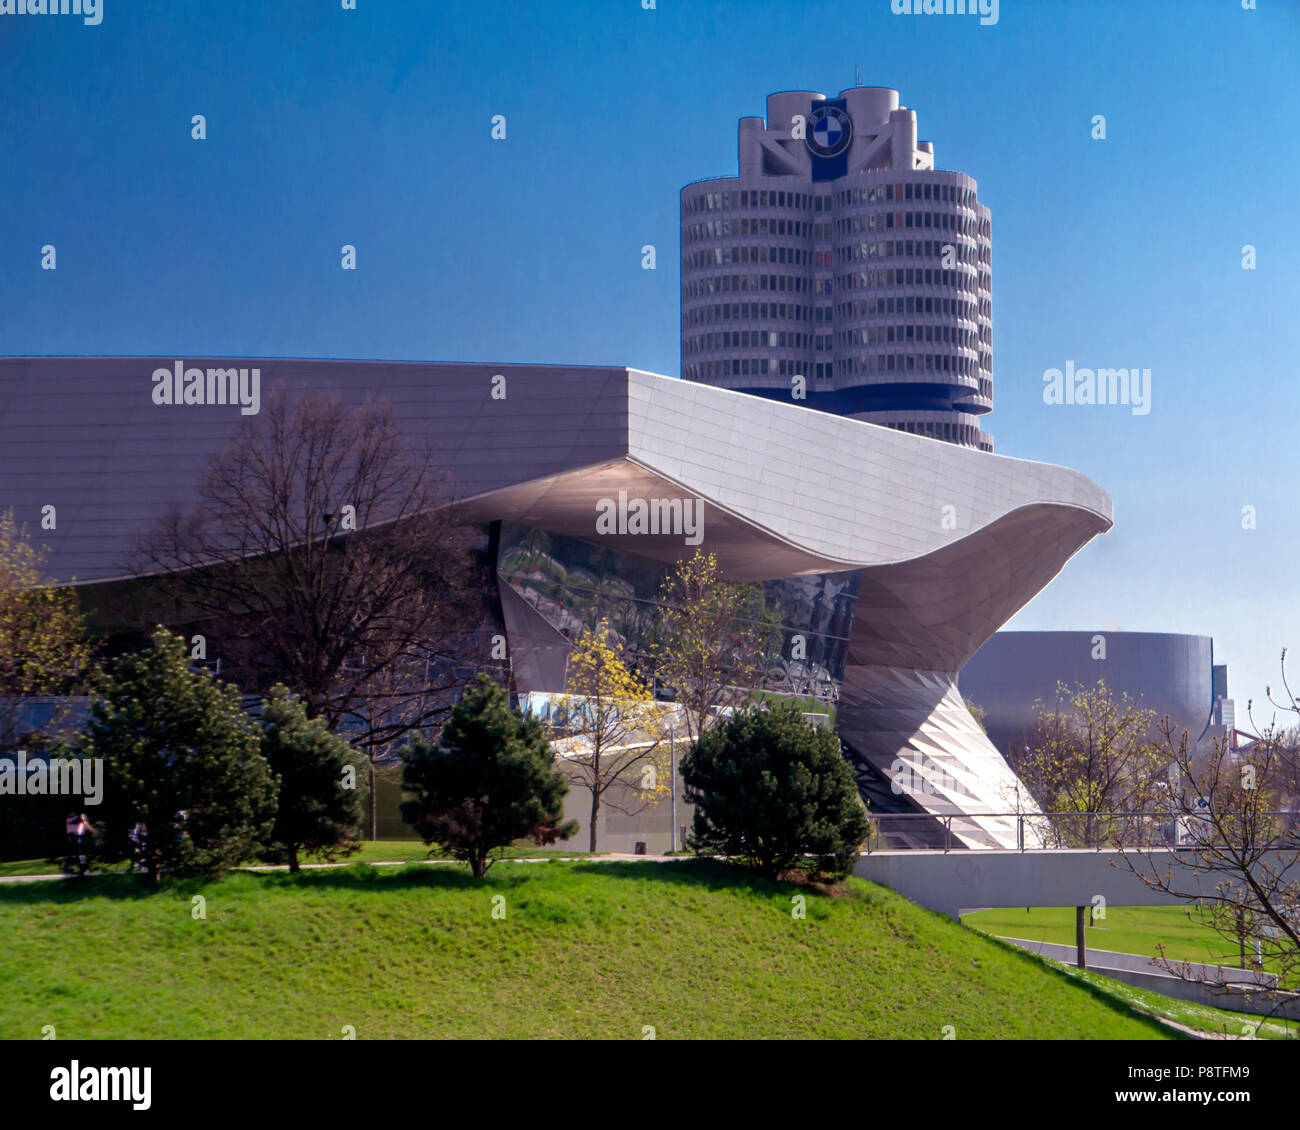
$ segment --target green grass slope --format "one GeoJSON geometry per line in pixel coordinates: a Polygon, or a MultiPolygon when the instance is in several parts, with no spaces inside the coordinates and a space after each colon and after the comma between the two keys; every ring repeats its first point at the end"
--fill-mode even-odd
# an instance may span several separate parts
{"type": "Polygon", "coordinates": [[[460,867],[350,868],[304,873],[239,873],[203,886],[169,885],[152,892],[132,876],[0,885],[0,1038],[38,1038],[44,1025],[55,1025],[58,1038],[340,1038],[350,1025],[358,1038],[536,1037],[641,1039],[649,1026],[662,1038],[942,1038],[948,1025],[957,1039],[1163,1038],[1168,1032],[1061,973],[862,880],[849,880],[835,896],[790,884],[761,882],[716,864],[640,862],[497,864],[481,884],[460,867]],[[796,895],[806,899],[806,918],[792,916],[796,895]],[[194,918],[194,897],[203,897],[206,918],[194,918]]]}

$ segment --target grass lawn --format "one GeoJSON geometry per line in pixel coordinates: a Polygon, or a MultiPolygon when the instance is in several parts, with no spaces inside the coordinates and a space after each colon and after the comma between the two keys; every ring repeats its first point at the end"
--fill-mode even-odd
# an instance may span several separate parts
{"type": "MultiPolygon", "coordinates": [[[[1155,906],[1151,907],[1107,907],[1105,919],[1086,929],[1086,944],[1092,948],[1151,957],[1158,956],[1157,942],[1165,943],[1167,957],[1174,960],[1238,966],[1240,954],[1235,942],[1224,939],[1203,922],[1200,907],[1155,906]]],[[[963,923],[993,935],[1074,946],[1075,942],[1075,909],[1067,908],[1002,908],[975,912],[963,916],[963,923]]]]}
{"type": "Polygon", "coordinates": [[[828,720],[821,725],[834,728],[836,717],[836,710],[832,705],[813,696],[801,697],[796,695],[780,694],[772,692],[760,692],[755,695],[755,701],[770,703],[783,703],[791,701],[798,702],[803,713],[821,714],[828,720]]]}
{"type": "Polygon", "coordinates": [[[1169,997],[1106,977],[1091,970],[1079,971],[1075,968],[1052,963],[1064,969],[1067,974],[1106,993],[1114,999],[1155,1016],[1165,1017],[1202,1032],[1234,1036],[1253,1035],[1263,1039],[1300,1039],[1300,1024],[1283,1019],[1267,1020],[1261,1016],[1219,1009],[1169,997]]]}
{"type": "Polygon", "coordinates": [[[658,1038],[940,1038],[950,1025],[957,1039],[1165,1038],[1169,1031],[1036,958],[1001,945],[862,880],[850,879],[837,894],[756,880],[713,862],[498,864],[480,884],[461,866],[377,869],[363,865],[300,874],[240,872],[206,885],[169,884],[152,891],[133,875],[104,875],[81,881],[0,885],[0,1038],[37,1038],[43,1025],[54,1024],[59,1038],[339,1038],[350,1024],[359,1038],[584,1037],[639,1039],[650,1025],[658,1038]],[[206,919],[191,917],[194,895],[206,899],[206,919]],[[806,919],[791,916],[796,894],[806,898],[806,919]]]}

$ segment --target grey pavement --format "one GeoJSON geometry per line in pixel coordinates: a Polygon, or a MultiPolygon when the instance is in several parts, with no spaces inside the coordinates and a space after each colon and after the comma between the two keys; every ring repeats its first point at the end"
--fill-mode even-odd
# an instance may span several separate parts
{"type": "MultiPolygon", "coordinates": [[[[1107,969],[1128,971],[1179,980],[1175,975],[1154,964],[1154,958],[1089,947],[1086,952],[1087,967],[1103,974],[1107,969]]],[[[1224,982],[1240,985],[1251,985],[1262,988],[1275,988],[1277,975],[1226,966],[1187,962],[1191,975],[1212,982],[1224,982]]],[[[1070,965],[1076,964],[1076,946],[1042,942],[1009,937],[1000,939],[1070,965]]]]}

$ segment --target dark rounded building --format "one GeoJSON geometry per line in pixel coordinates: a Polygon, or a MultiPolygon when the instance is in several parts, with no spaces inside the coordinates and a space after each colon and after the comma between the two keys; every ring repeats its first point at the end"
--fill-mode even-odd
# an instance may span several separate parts
{"type": "Polygon", "coordinates": [[[959,684],[963,698],[985,710],[984,723],[991,741],[1002,752],[1023,745],[1035,722],[1034,701],[1050,702],[1056,698],[1057,684],[1092,686],[1103,679],[1116,695],[1125,694],[1159,716],[1169,715],[1179,729],[1188,731],[1189,743],[1209,738],[1213,725],[1230,721],[1231,705],[1227,698],[1227,667],[1214,665],[1212,637],[1180,634],[1108,631],[1001,631],[992,636],[970,659],[961,672],[959,684]]]}

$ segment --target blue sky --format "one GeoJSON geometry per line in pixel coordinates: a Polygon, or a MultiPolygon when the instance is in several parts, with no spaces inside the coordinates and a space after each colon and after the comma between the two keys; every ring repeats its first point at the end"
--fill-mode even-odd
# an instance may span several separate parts
{"type": "Polygon", "coordinates": [[[1300,341],[1300,1],[1148,0],[1002,0],[996,26],[965,16],[893,16],[889,1],[680,0],[579,2],[359,0],[354,12],[331,0],[293,3],[106,0],[99,27],[65,16],[0,16],[0,52],[9,96],[0,101],[0,354],[207,354],[613,363],[678,374],[678,189],[691,180],[736,172],[735,120],[763,112],[767,92],[799,87],[833,94],[855,82],[898,88],[943,167],[974,175],[993,216],[995,412],[985,420],[1000,453],[1074,466],[1115,498],[1116,529],[1088,546],[1010,626],[1193,632],[1213,635],[1240,709],[1275,678],[1280,647],[1300,648],[1294,580],[1300,541],[1294,474],[1300,341]],[[1043,404],[1041,374],[1065,364],[1151,368],[1153,410],[1043,404]],[[359,270],[339,270],[339,247],[356,245],[359,270]],[[40,271],[40,246],[57,246],[58,271],[40,271]],[[207,141],[191,140],[191,115],[207,115],[207,141]],[[644,243],[657,246],[658,270],[639,269],[644,243]],[[506,115],[506,141],[490,140],[492,115],[506,115]],[[1258,269],[1241,270],[1241,247],[1256,245],[1258,269]],[[1092,115],[1107,116],[1107,140],[1090,137],[1092,115]],[[1241,529],[1245,505],[1256,507],[1257,529],[1241,529]]]}

